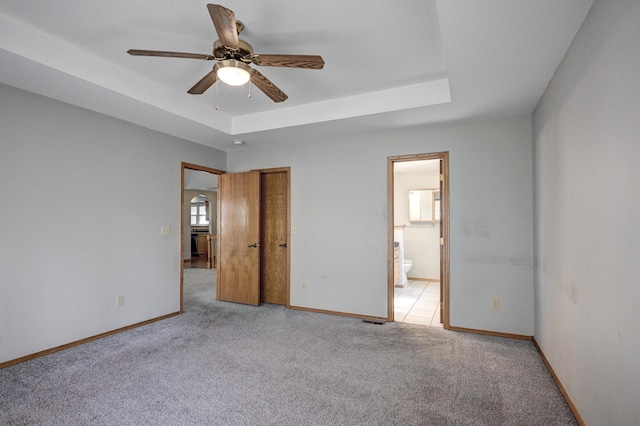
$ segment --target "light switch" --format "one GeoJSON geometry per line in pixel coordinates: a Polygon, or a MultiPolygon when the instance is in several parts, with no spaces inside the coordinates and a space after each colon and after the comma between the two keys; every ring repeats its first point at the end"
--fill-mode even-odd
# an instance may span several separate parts
{"type": "Polygon", "coordinates": [[[161,229],[161,235],[164,236],[168,236],[170,233],[170,227],[168,226],[162,226],[161,229]]]}

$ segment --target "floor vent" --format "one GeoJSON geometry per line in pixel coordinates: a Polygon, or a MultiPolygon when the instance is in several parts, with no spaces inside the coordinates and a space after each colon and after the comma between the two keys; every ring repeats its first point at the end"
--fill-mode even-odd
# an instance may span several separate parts
{"type": "Polygon", "coordinates": [[[381,320],[376,320],[364,319],[363,322],[366,323],[380,325],[382,325],[386,322],[381,320]]]}

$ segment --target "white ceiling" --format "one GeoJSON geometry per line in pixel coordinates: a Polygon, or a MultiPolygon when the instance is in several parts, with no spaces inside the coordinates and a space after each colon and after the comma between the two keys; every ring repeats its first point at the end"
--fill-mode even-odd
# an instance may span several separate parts
{"type": "Polygon", "coordinates": [[[217,37],[204,1],[152,0],[64,0],[0,0],[0,82],[93,110],[192,141],[229,151],[300,139],[320,139],[328,134],[384,130],[427,123],[528,114],[532,112],[594,0],[364,0],[309,2],[282,0],[259,2],[228,0],[223,3],[246,25],[239,37],[252,45],[256,53],[319,54],[326,60],[324,70],[313,70],[260,67],[260,71],[290,97],[277,105],[253,86],[249,100],[247,86],[239,88],[216,84],[203,95],[188,95],[186,91],[211,69],[213,62],[179,58],[134,57],[125,53],[130,48],[211,54],[212,43],[217,37]],[[232,145],[233,140],[245,140],[246,146],[232,145]]]}

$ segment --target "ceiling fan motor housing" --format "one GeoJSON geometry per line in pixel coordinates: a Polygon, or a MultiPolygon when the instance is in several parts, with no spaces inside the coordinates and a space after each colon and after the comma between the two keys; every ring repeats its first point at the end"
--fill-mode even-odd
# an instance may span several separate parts
{"type": "Polygon", "coordinates": [[[213,55],[216,60],[220,60],[233,59],[247,63],[252,63],[254,54],[252,46],[248,43],[244,41],[239,39],[238,42],[238,49],[232,49],[225,46],[218,40],[215,41],[213,47],[213,55]]]}

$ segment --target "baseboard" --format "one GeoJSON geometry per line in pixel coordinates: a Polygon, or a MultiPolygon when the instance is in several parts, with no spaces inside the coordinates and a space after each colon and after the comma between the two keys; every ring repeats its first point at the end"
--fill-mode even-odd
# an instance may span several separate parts
{"type": "Polygon", "coordinates": [[[499,337],[506,338],[522,340],[532,341],[533,337],[531,336],[515,334],[498,332],[483,330],[465,328],[461,327],[449,326],[448,330],[452,331],[463,332],[499,337]]]}
{"type": "Polygon", "coordinates": [[[89,342],[95,340],[115,334],[135,328],[172,317],[181,314],[178,312],[169,314],[127,326],[103,333],[76,341],[59,346],[11,360],[0,363],[0,369],[4,368],[40,357],[89,342]]]}
{"type": "Polygon", "coordinates": [[[294,306],[289,306],[290,309],[303,311],[317,313],[333,315],[357,318],[369,321],[378,322],[388,322],[388,317],[379,317],[362,315],[342,312],[336,311],[324,310],[304,307],[294,306]]]}
{"type": "Polygon", "coordinates": [[[566,401],[574,415],[577,421],[581,426],[585,426],[586,424],[582,418],[575,405],[572,401],[569,395],[559,379],[535,338],[536,337],[532,337],[532,341],[536,349],[540,355],[543,361],[546,366],[559,389],[566,401]]]}
{"type": "Polygon", "coordinates": [[[408,280],[416,281],[435,282],[439,282],[440,280],[441,279],[423,278],[411,277],[407,277],[408,280]]]}

